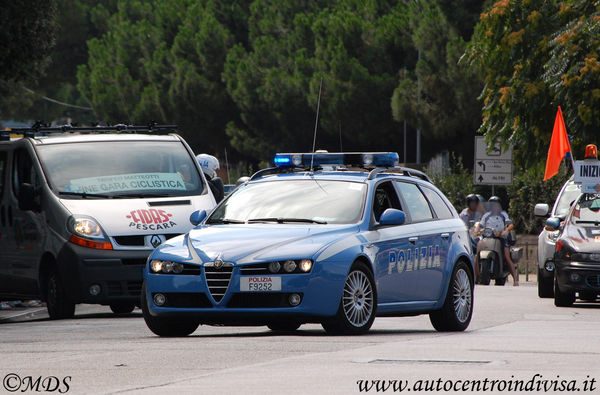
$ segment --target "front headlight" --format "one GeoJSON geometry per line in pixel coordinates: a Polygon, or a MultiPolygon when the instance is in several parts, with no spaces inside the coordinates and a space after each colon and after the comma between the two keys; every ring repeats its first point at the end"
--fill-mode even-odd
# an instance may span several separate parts
{"type": "Polygon", "coordinates": [[[104,234],[99,224],[93,219],[89,217],[71,217],[68,225],[70,232],[78,236],[88,238],[104,238],[104,234]]]}
{"type": "Polygon", "coordinates": [[[184,265],[180,263],[176,262],[157,260],[152,260],[150,263],[150,270],[154,273],[169,273],[178,274],[182,273],[184,269],[184,265]]]}

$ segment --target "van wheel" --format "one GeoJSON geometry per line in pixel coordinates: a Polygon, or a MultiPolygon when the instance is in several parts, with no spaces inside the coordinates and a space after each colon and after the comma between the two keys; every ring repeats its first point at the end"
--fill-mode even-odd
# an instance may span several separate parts
{"type": "Polygon", "coordinates": [[[473,284],[471,275],[467,265],[463,262],[458,262],[454,268],[451,276],[444,304],[442,309],[429,313],[430,320],[435,329],[439,331],[464,331],[468,326],[472,317],[473,307],[473,284]]]}
{"type": "Polygon", "coordinates": [[[557,279],[555,277],[554,286],[554,302],[555,306],[560,307],[568,307],[572,306],[575,300],[575,293],[571,291],[572,292],[562,292],[558,285],[557,279]]]}
{"type": "Polygon", "coordinates": [[[75,303],[70,301],[63,286],[57,271],[53,270],[48,277],[46,287],[46,297],[47,309],[50,319],[60,319],[71,318],[74,316],[75,308],[75,303]]]}
{"type": "Polygon", "coordinates": [[[490,283],[491,277],[490,279],[491,261],[488,259],[480,259],[480,268],[479,283],[482,285],[489,285],[490,283]]]}
{"type": "Polygon", "coordinates": [[[144,282],[141,294],[141,303],[144,320],[149,329],[155,334],[162,337],[183,337],[189,335],[195,331],[200,324],[200,320],[192,317],[156,317],[151,315],[148,308],[148,301],[146,297],[146,287],[144,282]]]}
{"type": "Polygon", "coordinates": [[[110,304],[110,309],[116,314],[126,314],[130,313],[134,310],[136,306],[135,303],[131,302],[120,302],[118,303],[114,303],[110,304]]]}
{"type": "Polygon", "coordinates": [[[542,275],[542,270],[538,267],[537,281],[538,283],[538,296],[541,298],[553,298],[554,296],[553,279],[547,279],[542,275]]]}
{"type": "Polygon", "coordinates": [[[343,290],[337,314],[333,319],[322,322],[322,326],[328,334],[336,335],[341,334],[361,334],[367,332],[372,325],[375,318],[377,305],[377,296],[373,276],[367,266],[361,262],[356,262],[352,267],[346,279],[343,290]]]}

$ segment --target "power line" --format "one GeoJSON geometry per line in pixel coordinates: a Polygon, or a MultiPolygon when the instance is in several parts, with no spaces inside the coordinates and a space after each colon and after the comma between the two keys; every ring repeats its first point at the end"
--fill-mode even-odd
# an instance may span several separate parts
{"type": "Polygon", "coordinates": [[[90,107],[88,107],[71,104],[54,99],[38,93],[24,86],[21,87],[27,92],[34,95],[39,97],[44,100],[50,102],[63,106],[78,109],[90,111],[94,110],[90,107]]]}

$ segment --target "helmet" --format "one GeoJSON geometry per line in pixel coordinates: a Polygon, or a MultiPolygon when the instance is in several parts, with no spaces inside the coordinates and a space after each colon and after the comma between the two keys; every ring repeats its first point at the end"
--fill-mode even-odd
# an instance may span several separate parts
{"type": "Polygon", "coordinates": [[[474,202],[475,203],[479,203],[480,201],[479,197],[477,195],[473,194],[470,194],[466,196],[466,201],[467,207],[470,203],[474,202]]]}
{"type": "Polygon", "coordinates": [[[250,177],[245,176],[241,176],[236,182],[236,186],[238,186],[245,183],[250,180],[250,177]]]}
{"type": "Polygon", "coordinates": [[[494,202],[501,204],[501,201],[499,197],[497,196],[493,196],[487,201],[491,203],[494,202]]]}
{"type": "Polygon", "coordinates": [[[476,195],[479,200],[479,202],[484,203],[486,202],[486,200],[482,195],[478,194],[476,194],[476,195]]]}
{"type": "Polygon", "coordinates": [[[217,158],[211,155],[207,154],[200,154],[195,157],[202,170],[211,180],[217,176],[216,170],[220,168],[219,162],[217,158]]]}

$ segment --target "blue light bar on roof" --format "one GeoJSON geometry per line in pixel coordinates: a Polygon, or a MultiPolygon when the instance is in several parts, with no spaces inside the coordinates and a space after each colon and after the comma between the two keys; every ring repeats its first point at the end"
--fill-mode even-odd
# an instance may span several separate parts
{"type": "Polygon", "coordinates": [[[328,153],[319,152],[315,153],[277,153],[274,159],[275,167],[311,167],[311,161],[313,166],[317,167],[325,165],[343,166],[376,167],[393,167],[398,165],[399,161],[399,157],[397,153],[393,152],[379,152],[357,153],[328,153]]]}

